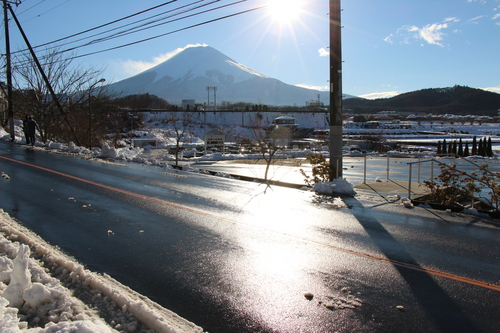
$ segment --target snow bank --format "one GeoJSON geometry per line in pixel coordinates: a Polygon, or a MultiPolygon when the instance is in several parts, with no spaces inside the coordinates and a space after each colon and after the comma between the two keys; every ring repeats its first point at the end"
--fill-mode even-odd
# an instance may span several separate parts
{"type": "MultiPolygon", "coordinates": [[[[16,333],[21,332],[38,333],[61,332],[83,333],[94,332],[100,333],[117,332],[161,332],[170,333],[193,332],[204,332],[201,328],[123,285],[107,275],[99,275],[86,269],[74,259],[51,246],[31,231],[18,224],[0,209],[0,332],[16,333]],[[115,309],[110,320],[113,327],[103,321],[95,310],[91,309],[80,300],[72,296],[72,292],[61,284],[61,280],[75,288],[87,288],[87,293],[104,302],[112,302],[115,309]],[[48,274],[49,271],[59,279],[54,278],[48,274]],[[31,327],[38,325],[38,328],[28,328],[28,322],[31,327]]],[[[108,310],[109,305],[105,305],[108,310]]]]}
{"type": "Polygon", "coordinates": [[[339,178],[331,182],[320,182],[314,185],[313,188],[314,191],[319,194],[332,195],[339,195],[354,196],[356,193],[354,189],[353,185],[346,180],[341,178],[339,178]]]}

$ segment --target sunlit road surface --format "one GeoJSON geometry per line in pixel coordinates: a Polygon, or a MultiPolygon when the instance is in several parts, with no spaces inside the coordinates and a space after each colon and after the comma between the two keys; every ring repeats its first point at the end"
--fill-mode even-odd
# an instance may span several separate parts
{"type": "Polygon", "coordinates": [[[0,170],[10,176],[9,180],[0,179],[0,207],[52,244],[57,245],[93,270],[107,274],[211,332],[494,332],[500,330],[497,312],[500,299],[500,229],[481,226],[481,218],[420,208],[408,209],[379,197],[378,202],[366,197],[328,199],[308,192],[199,174],[131,164],[119,166],[41,152],[0,143],[0,170]]]}

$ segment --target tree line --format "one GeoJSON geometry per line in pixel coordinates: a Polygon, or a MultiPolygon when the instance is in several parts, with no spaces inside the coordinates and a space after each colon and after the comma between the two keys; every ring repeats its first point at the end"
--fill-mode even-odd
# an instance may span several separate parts
{"type": "Polygon", "coordinates": [[[469,150],[469,142],[463,142],[461,138],[457,141],[455,140],[448,142],[444,138],[443,142],[438,141],[437,146],[437,154],[442,155],[451,154],[463,157],[472,156],[478,156],[491,157],[493,156],[492,143],[491,137],[477,140],[475,135],[471,143],[471,147],[469,150]]]}

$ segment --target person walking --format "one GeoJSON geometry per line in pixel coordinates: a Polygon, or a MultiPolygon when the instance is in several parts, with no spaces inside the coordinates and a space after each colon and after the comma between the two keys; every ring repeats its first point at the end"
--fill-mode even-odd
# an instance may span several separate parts
{"type": "Polygon", "coordinates": [[[26,116],[23,122],[23,131],[25,136],[26,144],[28,144],[29,146],[30,140],[28,134],[28,124],[29,118],[30,117],[26,116]]]}
{"type": "Polygon", "coordinates": [[[40,131],[40,130],[36,122],[30,117],[28,117],[27,126],[28,140],[28,144],[30,144],[33,146],[34,146],[35,140],[35,136],[36,130],[40,131]]]}

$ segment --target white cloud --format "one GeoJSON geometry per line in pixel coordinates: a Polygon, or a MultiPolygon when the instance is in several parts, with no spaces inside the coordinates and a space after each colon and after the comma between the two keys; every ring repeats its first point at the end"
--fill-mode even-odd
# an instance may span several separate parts
{"type": "Polygon", "coordinates": [[[477,21],[482,18],[484,17],[484,15],[480,15],[480,16],[475,17],[471,19],[469,19],[469,22],[475,23],[475,24],[479,23],[477,21]]]}
{"type": "Polygon", "coordinates": [[[498,87],[494,87],[482,88],[481,89],[492,92],[497,93],[499,93],[500,95],[500,86],[496,86],[498,87]]]}
{"type": "Polygon", "coordinates": [[[443,21],[446,22],[458,22],[461,20],[455,17],[450,17],[448,18],[447,18],[443,21]]]}
{"type": "Polygon", "coordinates": [[[426,41],[427,43],[437,45],[443,47],[443,44],[440,42],[443,41],[443,37],[445,34],[440,30],[448,28],[448,24],[444,23],[445,24],[440,24],[434,23],[436,24],[431,24],[427,25],[418,31],[420,38],[426,41]]]}
{"type": "Polygon", "coordinates": [[[323,91],[327,91],[329,90],[329,86],[318,86],[303,84],[296,84],[295,86],[303,88],[316,90],[323,91]]]}
{"type": "Polygon", "coordinates": [[[400,44],[411,44],[411,40],[422,40],[432,45],[437,45],[443,47],[443,40],[446,35],[444,30],[448,28],[455,23],[460,21],[460,19],[453,17],[449,17],[444,19],[442,23],[437,23],[429,24],[421,28],[417,26],[403,26],[398,29],[396,33],[391,34],[383,40],[391,44],[393,44],[396,40],[400,44]]]}
{"type": "Polygon", "coordinates": [[[124,73],[126,73],[125,77],[135,75],[153,67],[163,62],[168,60],[174,56],[188,48],[193,47],[204,47],[209,45],[203,44],[189,44],[182,48],[179,48],[173,51],[165,53],[153,58],[153,60],[149,62],[141,61],[136,61],[130,60],[122,61],[119,65],[124,73]]]}
{"type": "Polygon", "coordinates": [[[324,48],[322,48],[318,50],[320,58],[321,57],[328,56],[330,54],[328,50],[324,48]]]}
{"type": "Polygon", "coordinates": [[[496,14],[495,14],[492,19],[495,19],[493,20],[500,18],[500,13],[496,14]]]}
{"type": "Polygon", "coordinates": [[[371,99],[388,98],[393,97],[399,94],[399,92],[397,91],[386,91],[388,92],[369,93],[370,94],[360,95],[359,97],[367,99],[371,99]]]}

